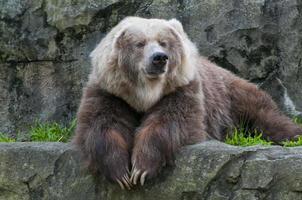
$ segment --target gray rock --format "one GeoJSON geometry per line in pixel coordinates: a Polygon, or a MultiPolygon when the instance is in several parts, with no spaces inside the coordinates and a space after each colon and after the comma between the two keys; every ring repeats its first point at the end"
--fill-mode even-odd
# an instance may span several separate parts
{"type": "Polygon", "coordinates": [[[134,15],[146,17],[178,18],[183,24],[186,31],[199,48],[202,54],[220,65],[249,80],[256,83],[271,94],[285,112],[292,115],[301,115],[302,105],[302,92],[301,88],[302,80],[302,29],[301,0],[185,0],[186,1],[170,0],[161,1],[157,0],[112,0],[100,1],[92,0],[88,1],[82,0],[65,1],[45,0],[41,1],[35,0],[0,0],[0,116],[0,131],[10,133],[27,130],[28,126],[36,119],[66,122],[74,117],[81,94],[82,88],[85,84],[90,68],[89,53],[106,33],[125,16],[134,15]]]}
{"type": "Polygon", "coordinates": [[[278,200],[302,198],[302,148],[264,147],[260,146],[248,147],[236,147],[215,141],[210,141],[182,148],[176,158],[175,165],[164,169],[158,177],[152,180],[148,180],[145,186],[138,186],[130,191],[122,191],[117,184],[110,183],[102,177],[93,177],[82,167],[78,154],[70,144],[56,143],[0,143],[0,200],[43,200],[50,199],[56,200],[108,199],[131,199],[136,200],[145,199],[182,200],[186,199],[221,200],[231,199],[236,200],[257,199],[269,199],[278,200]],[[230,177],[237,178],[230,181],[230,177]]]}

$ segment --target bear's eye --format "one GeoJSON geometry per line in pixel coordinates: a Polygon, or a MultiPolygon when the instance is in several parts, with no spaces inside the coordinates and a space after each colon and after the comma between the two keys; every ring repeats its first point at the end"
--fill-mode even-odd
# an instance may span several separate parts
{"type": "Polygon", "coordinates": [[[141,48],[145,46],[145,42],[139,42],[134,45],[138,48],[141,48]]]}
{"type": "Polygon", "coordinates": [[[167,47],[167,42],[165,41],[159,41],[160,46],[165,47],[167,47]]]}

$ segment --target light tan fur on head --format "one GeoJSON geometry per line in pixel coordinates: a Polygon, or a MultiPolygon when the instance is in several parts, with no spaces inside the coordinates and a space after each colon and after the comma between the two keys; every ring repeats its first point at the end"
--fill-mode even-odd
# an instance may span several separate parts
{"type": "Polygon", "coordinates": [[[196,64],[198,57],[198,52],[195,46],[188,38],[182,27],[181,23],[175,19],[170,20],[154,19],[147,19],[136,17],[127,17],[111,30],[94,50],[91,54],[93,68],[89,78],[89,84],[98,84],[103,89],[125,100],[130,105],[138,111],[145,111],[161,99],[162,96],[172,91],[177,87],[188,84],[193,79],[196,74],[196,64]],[[146,66],[148,55],[155,48],[161,49],[161,40],[170,40],[164,42],[171,43],[176,48],[166,49],[169,55],[168,67],[167,72],[159,76],[155,79],[149,77],[144,74],[143,70],[146,66]],[[129,43],[142,46],[140,50],[124,47],[124,43],[129,43]],[[123,62],[128,59],[128,68],[124,70],[123,62]]]}

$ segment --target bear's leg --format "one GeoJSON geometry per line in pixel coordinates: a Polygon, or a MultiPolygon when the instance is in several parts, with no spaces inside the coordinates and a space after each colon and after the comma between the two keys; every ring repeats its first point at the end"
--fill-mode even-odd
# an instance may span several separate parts
{"type": "Polygon", "coordinates": [[[129,172],[130,162],[130,153],[132,146],[134,132],[138,122],[136,112],[120,99],[113,96],[101,90],[96,86],[88,86],[85,90],[82,99],[77,118],[78,122],[77,126],[76,135],[73,141],[80,150],[83,155],[83,159],[87,162],[88,167],[92,173],[96,174],[103,173],[110,180],[118,182],[123,189],[125,187],[130,188],[129,172]]]}
{"type": "Polygon", "coordinates": [[[295,136],[302,134],[302,128],[292,122],[292,120],[280,112],[276,104],[268,94],[263,91],[259,89],[253,84],[249,83],[245,80],[237,79],[231,83],[229,88],[232,105],[232,110],[233,114],[238,120],[242,119],[252,123],[253,127],[263,132],[263,136],[277,143],[287,139],[295,139],[295,136]]]}
{"type": "Polygon", "coordinates": [[[202,123],[203,109],[200,99],[198,97],[199,88],[198,83],[192,82],[190,85],[180,88],[176,91],[166,96],[162,99],[146,113],[141,125],[138,129],[135,136],[134,144],[131,161],[132,162],[131,181],[135,185],[139,180],[142,186],[143,185],[146,177],[151,178],[157,175],[157,174],[164,165],[173,163],[173,157],[175,152],[183,145],[200,142],[206,139],[207,135],[205,134],[204,127],[202,123]]]}

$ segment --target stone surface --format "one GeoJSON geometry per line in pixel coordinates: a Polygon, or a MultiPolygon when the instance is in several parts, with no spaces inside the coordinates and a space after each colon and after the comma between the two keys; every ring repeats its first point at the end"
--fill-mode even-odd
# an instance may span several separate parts
{"type": "Polygon", "coordinates": [[[130,191],[122,191],[118,185],[109,183],[102,177],[95,179],[81,167],[77,153],[70,144],[56,143],[0,143],[0,200],[45,200],[51,199],[55,200],[110,199],[138,200],[142,199],[175,200],[198,200],[244,200],[248,199],[255,200],[265,199],[270,200],[302,199],[302,147],[290,148],[284,148],[279,146],[265,147],[261,146],[247,147],[236,147],[215,141],[211,141],[184,147],[176,157],[175,166],[164,169],[158,178],[148,181],[144,187],[139,186],[130,191]]]}
{"type": "Polygon", "coordinates": [[[0,132],[13,133],[26,130],[35,119],[60,121],[65,122],[74,117],[82,90],[90,70],[89,53],[106,33],[125,16],[134,15],[148,17],[177,18],[183,22],[186,31],[199,48],[202,54],[220,65],[259,85],[270,93],[283,109],[290,114],[299,115],[302,108],[302,61],[302,0],[155,0],[88,0],[70,0],[66,1],[52,0],[0,0],[0,132]]]}

